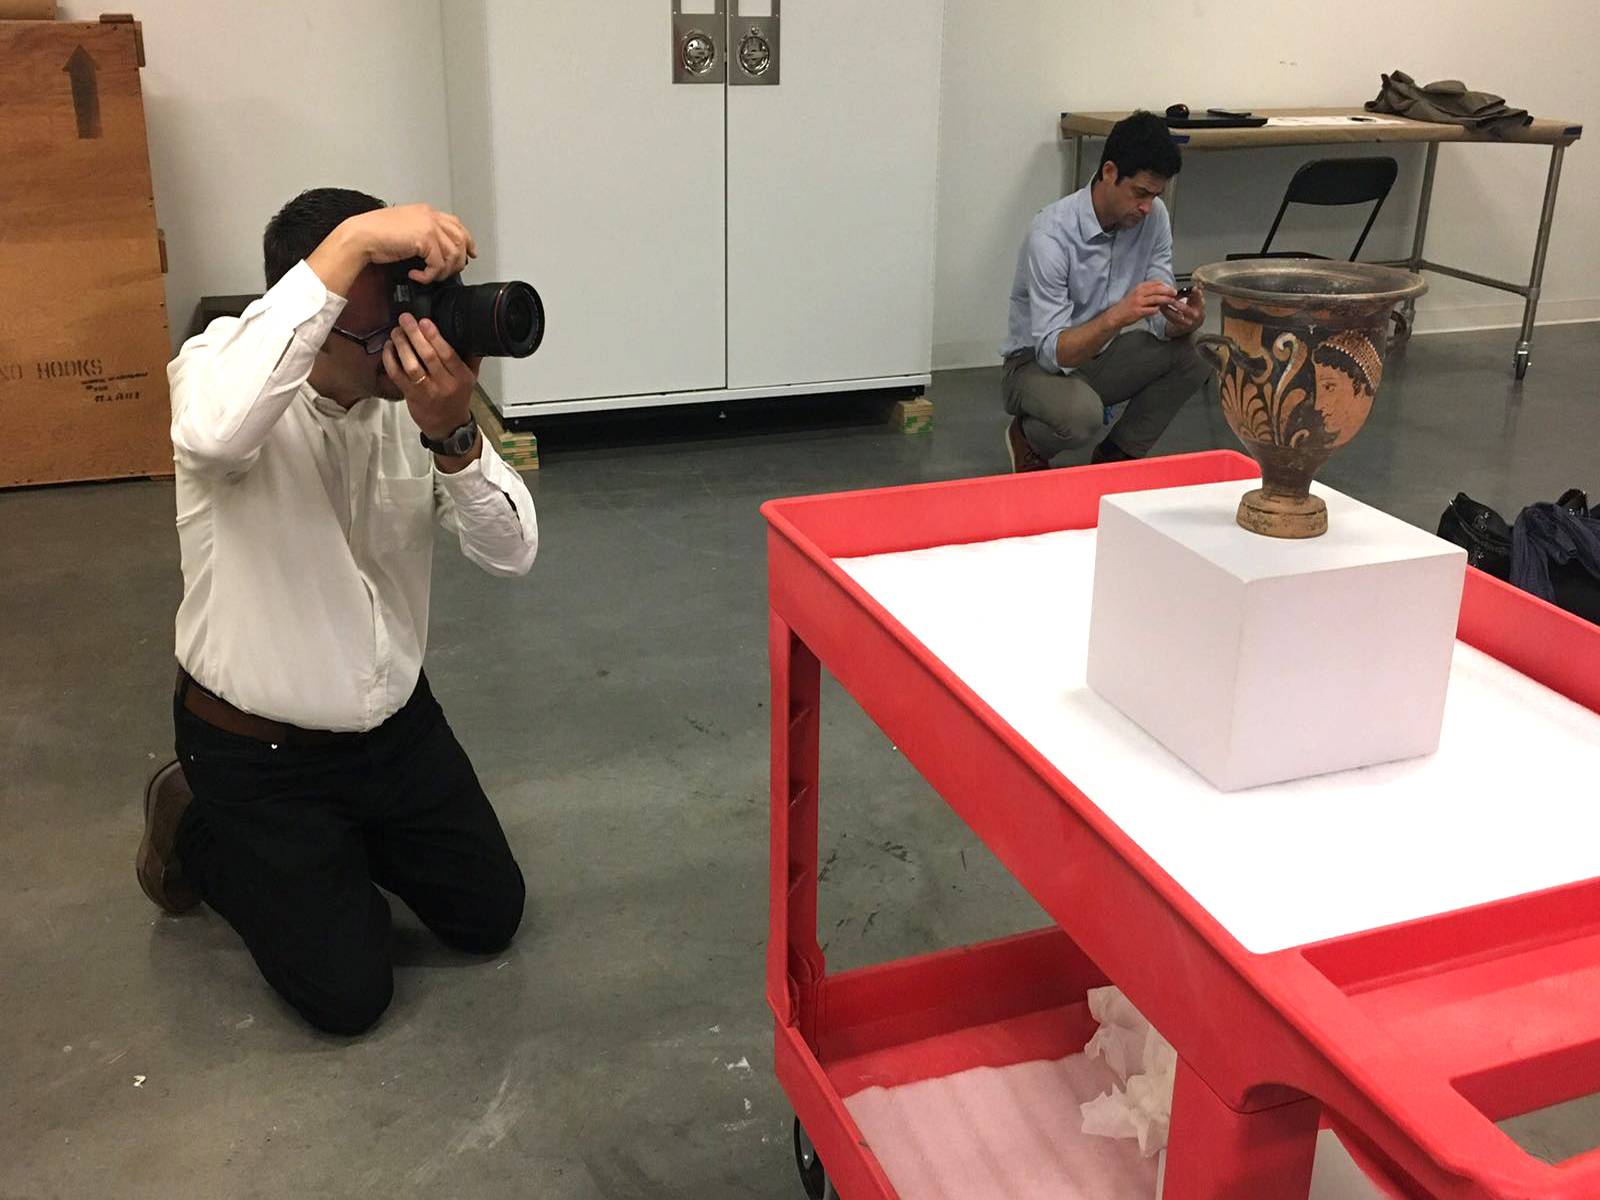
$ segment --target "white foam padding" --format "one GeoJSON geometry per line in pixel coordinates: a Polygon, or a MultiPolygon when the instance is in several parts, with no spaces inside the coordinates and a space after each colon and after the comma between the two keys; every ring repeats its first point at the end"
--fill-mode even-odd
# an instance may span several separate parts
{"type": "Polygon", "coordinates": [[[1088,685],[1216,786],[1230,790],[1433,753],[1438,743],[1466,562],[1464,550],[1329,488],[1314,489],[1327,503],[1330,527],[1323,536],[1300,540],[1265,537],[1240,528],[1234,516],[1245,483],[1229,482],[1108,495],[1101,502],[1087,665],[1088,685]]]}
{"type": "Polygon", "coordinates": [[[1059,1060],[1026,1062],[1002,1068],[983,1067],[891,1088],[872,1087],[847,1098],[845,1104],[902,1200],[1153,1200],[1156,1194],[1156,1158],[1142,1158],[1135,1143],[1083,1133],[1080,1105],[1108,1091],[1118,1080],[1104,1064],[1079,1054],[1059,1060]]]}
{"type": "Polygon", "coordinates": [[[1600,876],[1600,717],[1465,644],[1455,643],[1439,750],[1430,756],[1231,792],[1219,791],[1086,685],[1086,657],[1096,534],[1086,529],[839,561],[842,567],[1003,719],[1067,777],[1248,950],[1265,953],[1600,876]]]}
{"type": "MultiPolygon", "coordinates": [[[[845,1098],[847,1108],[902,1200],[1154,1200],[1158,1195],[1156,1158],[1142,1158],[1135,1143],[1083,1134],[1078,1107],[1116,1082],[1106,1066],[1078,1054],[1060,1060],[1027,1062],[1000,1068],[983,1067],[891,1088],[873,1087],[845,1098]]],[[[1382,1196],[1356,1167],[1333,1134],[1322,1131],[1309,1200],[1382,1200],[1382,1196]]]]}

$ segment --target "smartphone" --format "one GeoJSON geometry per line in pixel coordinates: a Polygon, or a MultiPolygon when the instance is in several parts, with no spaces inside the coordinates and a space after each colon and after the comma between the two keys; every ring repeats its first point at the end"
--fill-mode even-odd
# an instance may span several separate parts
{"type": "Polygon", "coordinates": [[[1193,286],[1187,286],[1178,290],[1177,295],[1171,300],[1162,306],[1162,312],[1174,315],[1179,307],[1186,305],[1189,297],[1193,291],[1193,286]]]}

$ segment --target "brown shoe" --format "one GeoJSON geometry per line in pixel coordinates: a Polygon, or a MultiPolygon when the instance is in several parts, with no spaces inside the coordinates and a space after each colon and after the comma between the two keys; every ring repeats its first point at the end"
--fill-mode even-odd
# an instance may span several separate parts
{"type": "Polygon", "coordinates": [[[1049,469],[1050,463],[1036,451],[1027,440],[1022,431],[1019,418],[1014,417],[1008,426],[1005,437],[1008,456],[1013,473],[1022,473],[1049,469]]]}
{"type": "Polygon", "coordinates": [[[1132,461],[1137,457],[1125,451],[1108,436],[1094,448],[1090,460],[1091,464],[1098,464],[1132,461]]]}
{"type": "Polygon", "coordinates": [[[146,785],[144,801],[145,829],[136,859],[136,874],[141,887],[152,902],[171,915],[192,910],[201,900],[183,878],[174,845],[180,820],[193,797],[179,762],[173,760],[157,770],[146,785]]]}

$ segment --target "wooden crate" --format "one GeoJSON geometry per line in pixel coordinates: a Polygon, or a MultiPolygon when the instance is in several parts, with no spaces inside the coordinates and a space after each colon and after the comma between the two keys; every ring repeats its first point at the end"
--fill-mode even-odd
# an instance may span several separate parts
{"type": "Polygon", "coordinates": [[[128,19],[96,23],[0,21],[0,261],[0,277],[8,295],[0,308],[0,428],[6,430],[0,456],[0,486],[170,473],[169,406],[165,368],[170,355],[161,248],[156,223],[139,74],[142,57],[140,29],[128,19]]]}

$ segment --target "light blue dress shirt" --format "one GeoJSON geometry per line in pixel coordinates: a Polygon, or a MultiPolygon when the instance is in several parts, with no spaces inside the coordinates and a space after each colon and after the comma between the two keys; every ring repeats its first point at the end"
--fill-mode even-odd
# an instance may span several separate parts
{"type": "MultiPolygon", "coordinates": [[[[1062,330],[1084,324],[1108,309],[1141,282],[1155,279],[1173,286],[1171,224],[1165,205],[1157,197],[1148,216],[1134,228],[1108,232],[1102,228],[1092,205],[1089,185],[1043,208],[1036,216],[1020,251],[1010,299],[1008,337],[1001,351],[1004,358],[1024,349],[1031,350],[1038,364],[1049,372],[1067,374],[1074,368],[1057,363],[1056,342],[1062,330]]],[[[1158,314],[1130,328],[1144,327],[1159,337],[1166,337],[1166,320],[1158,314]]]]}

